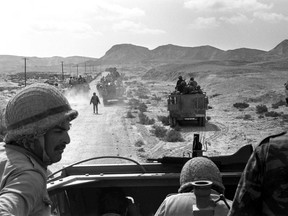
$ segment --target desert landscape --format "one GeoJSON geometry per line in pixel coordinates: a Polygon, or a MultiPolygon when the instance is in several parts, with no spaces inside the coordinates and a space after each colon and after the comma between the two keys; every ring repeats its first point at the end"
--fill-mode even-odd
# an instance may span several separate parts
{"type": "MultiPolygon", "coordinates": [[[[148,158],[160,158],[164,156],[190,157],[194,134],[200,134],[200,140],[205,148],[204,155],[208,156],[233,154],[241,147],[248,144],[256,145],[266,136],[286,130],[288,122],[288,108],[285,102],[285,93],[284,84],[287,80],[288,68],[287,58],[288,52],[287,39],[268,52],[246,49],[230,51],[221,51],[218,55],[209,47],[197,47],[190,48],[190,58],[187,57],[186,47],[169,47],[169,51],[162,47],[155,49],[153,58],[148,59],[141,59],[141,51],[138,46],[128,45],[119,52],[119,46],[113,47],[100,59],[88,60],[82,57],[82,70],[79,74],[92,77],[89,94],[85,96],[76,96],[65,90],[65,94],[73,107],[79,111],[79,117],[74,121],[70,132],[71,142],[66,149],[61,163],[50,167],[53,171],[58,169],[62,166],[92,157],[107,155],[115,155],[132,158],[140,162],[146,162],[148,158]],[[175,85],[179,74],[187,81],[193,76],[207,96],[209,100],[205,127],[201,127],[192,122],[185,122],[172,129],[167,122],[168,115],[167,104],[168,95],[175,90],[175,85]],[[99,115],[93,115],[92,108],[89,102],[93,92],[97,92],[96,85],[100,78],[103,71],[109,67],[116,67],[119,73],[124,77],[125,93],[125,100],[121,102],[113,102],[106,106],[99,104],[99,115]],[[173,48],[175,52],[174,59],[170,59],[173,48]],[[142,120],[143,114],[146,120],[142,120]],[[178,51],[182,50],[181,56],[178,51]]],[[[16,71],[5,71],[1,72],[0,94],[2,117],[4,106],[14,93],[23,87],[23,74],[20,62],[10,66],[16,71]]],[[[30,66],[28,74],[34,74],[27,80],[27,84],[55,79],[61,82],[61,70],[54,65],[44,65],[42,58],[42,69],[37,69],[36,65],[30,66]],[[42,74],[51,74],[47,78],[42,74]],[[42,75],[35,75],[36,71],[42,75]],[[59,75],[58,80],[55,74],[59,75]]],[[[66,77],[75,76],[75,71],[69,71],[66,64],[65,73],[66,77]]],[[[5,136],[5,129],[2,118],[1,123],[1,137],[5,136]]],[[[103,160],[98,163],[108,163],[112,161],[103,160]]],[[[7,62],[3,68],[7,68],[7,62]]]]}

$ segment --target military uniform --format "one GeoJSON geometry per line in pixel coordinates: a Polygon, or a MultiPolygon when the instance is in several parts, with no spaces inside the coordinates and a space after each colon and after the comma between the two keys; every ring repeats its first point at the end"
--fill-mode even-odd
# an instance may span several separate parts
{"type": "MultiPolygon", "coordinates": [[[[193,216],[193,207],[196,203],[196,197],[194,193],[195,192],[190,192],[186,193],[182,193],[174,194],[167,196],[158,209],[154,216],[193,216]]],[[[214,216],[226,216],[229,210],[225,203],[222,201],[215,203],[214,214],[214,216]]],[[[219,193],[213,190],[211,190],[211,194],[210,195],[211,199],[215,201],[219,199],[219,193]]],[[[230,200],[226,200],[227,201],[228,205],[232,205],[230,200]]]]}
{"type": "Polygon", "coordinates": [[[288,214],[288,134],[284,132],[279,134],[265,138],[256,148],[250,158],[243,172],[234,198],[232,207],[228,215],[231,216],[242,216],[251,215],[255,216],[259,215],[264,216],[279,216],[288,214]]]}

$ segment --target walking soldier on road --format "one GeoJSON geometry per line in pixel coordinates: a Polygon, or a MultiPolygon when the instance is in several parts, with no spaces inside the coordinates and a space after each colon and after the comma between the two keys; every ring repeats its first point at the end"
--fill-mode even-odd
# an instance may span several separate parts
{"type": "Polygon", "coordinates": [[[95,113],[98,114],[98,104],[100,104],[100,100],[98,96],[97,96],[95,92],[94,92],[92,97],[90,101],[90,104],[93,103],[93,113],[97,112],[95,113]]]}

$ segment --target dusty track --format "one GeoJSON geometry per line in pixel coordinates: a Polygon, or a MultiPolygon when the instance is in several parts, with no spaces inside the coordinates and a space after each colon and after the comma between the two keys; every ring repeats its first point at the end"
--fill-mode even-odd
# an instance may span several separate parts
{"type": "MultiPolygon", "coordinates": [[[[70,144],[66,146],[62,160],[58,163],[51,166],[50,168],[53,172],[59,169],[64,165],[68,165],[77,161],[100,156],[119,156],[137,159],[135,147],[131,144],[130,133],[127,128],[126,119],[123,117],[126,109],[122,104],[112,103],[108,106],[103,106],[102,102],[99,107],[99,115],[93,114],[92,105],[89,104],[89,100],[95,90],[96,92],[95,82],[90,83],[91,89],[89,97],[75,97],[67,96],[73,109],[76,109],[79,113],[78,118],[73,121],[71,129],[69,132],[71,140],[70,144]]],[[[105,163],[118,162],[114,159],[100,159],[102,160],[92,161],[89,163],[105,163]]],[[[121,163],[125,163],[125,161],[121,161],[121,163]]]]}

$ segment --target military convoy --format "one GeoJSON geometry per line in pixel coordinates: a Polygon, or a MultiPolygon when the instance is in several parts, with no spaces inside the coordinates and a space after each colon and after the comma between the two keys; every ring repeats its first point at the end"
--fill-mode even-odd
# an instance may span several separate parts
{"type": "MultiPolygon", "coordinates": [[[[136,206],[142,216],[153,216],[162,202],[168,194],[177,193],[179,186],[179,180],[182,167],[188,160],[194,157],[203,156],[208,157],[203,155],[203,146],[199,141],[199,136],[194,135],[194,140],[191,149],[192,153],[185,157],[174,157],[148,158],[146,162],[139,162],[131,158],[116,156],[104,156],[89,158],[64,167],[48,177],[48,192],[53,202],[53,215],[66,216],[100,216],[100,198],[102,191],[108,188],[121,188],[124,192],[129,200],[136,206]],[[111,159],[114,163],[105,164],[96,162],[103,159],[111,159]],[[94,160],[94,164],[90,163],[94,160]],[[84,163],[89,162],[89,164],[84,163]]],[[[170,113],[171,124],[175,126],[178,121],[196,119],[201,126],[205,126],[206,111],[208,104],[208,99],[205,93],[185,94],[174,93],[169,95],[168,102],[168,109],[170,113]]],[[[231,200],[233,199],[240,177],[253,150],[252,145],[246,145],[233,154],[209,157],[219,168],[225,187],[225,197],[231,200]]],[[[105,101],[112,97],[106,95],[103,90],[98,92],[105,101]]],[[[101,87],[108,91],[106,86],[101,87]]],[[[100,83],[98,88],[101,89],[100,84],[104,85],[100,83]]]]}
{"type": "MultiPolygon", "coordinates": [[[[65,167],[55,173],[50,175],[50,179],[47,186],[49,194],[54,204],[53,209],[54,215],[67,216],[99,216],[99,197],[103,189],[114,187],[122,189],[130,200],[139,208],[140,215],[145,216],[150,216],[154,214],[167,195],[173,193],[178,193],[180,173],[183,166],[191,157],[168,157],[149,159],[144,163],[140,163],[132,159],[119,156],[104,156],[100,157],[96,157],[81,161],[65,167]],[[101,164],[96,163],[101,159],[121,160],[127,163],[101,164]],[[84,163],[95,159],[95,164],[84,164],[84,163]],[[54,177],[60,173],[60,176],[54,177]]],[[[232,155],[209,157],[218,167],[221,172],[223,182],[226,188],[225,193],[225,197],[232,200],[235,192],[242,172],[253,150],[252,145],[246,145],[232,155]]],[[[201,149],[193,149],[193,156],[201,156],[203,152],[201,149]]]]}
{"type": "Polygon", "coordinates": [[[119,101],[123,100],[124,92],[125,94],[125,89],[123,85],[122,78],[116,68],[107,68],[104,75],[97,84],[96,87],[100,97],[103,99],[103,105],[107,105],[110,101],[115,100],[119,101]]]}

